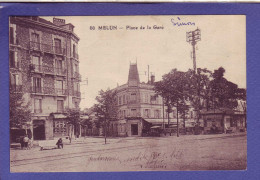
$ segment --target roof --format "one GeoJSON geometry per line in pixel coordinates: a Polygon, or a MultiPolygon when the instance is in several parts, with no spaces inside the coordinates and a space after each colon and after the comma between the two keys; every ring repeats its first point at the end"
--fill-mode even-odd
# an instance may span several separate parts
{"type": "Polygon", "coordinates": [[[128,82],[131,81],[138,81],[136,82],[140,83],[139,75],[137,67],[137,64],[130,64],[129,73],[128,78],[128,82]]]}

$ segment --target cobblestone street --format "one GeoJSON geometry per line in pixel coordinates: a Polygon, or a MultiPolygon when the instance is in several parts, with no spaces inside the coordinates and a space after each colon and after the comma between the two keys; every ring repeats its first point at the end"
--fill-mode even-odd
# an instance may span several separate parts
{"type": "Polygon", "coordinates": [[[104,144],[104,138],[93,138],[89,137],[72,142],[72,144],[65,144],[64,149],[57,149],[40,151],[40,147],[34,147],[30,150],[10,149],[10,164],[11,172],[79,172],[112,171],[149,171],[153,170],[158,171],[164,170],[168,171],[173,170],[241,170],[246,169],[247,165],[246,161],[247,147],[246,133],[237,133],[235,134],[199,135],[184,135],[177,138],[176,136],[160,137],[153,138],[149,137],[108,138],[107,144],[104,144]]]}

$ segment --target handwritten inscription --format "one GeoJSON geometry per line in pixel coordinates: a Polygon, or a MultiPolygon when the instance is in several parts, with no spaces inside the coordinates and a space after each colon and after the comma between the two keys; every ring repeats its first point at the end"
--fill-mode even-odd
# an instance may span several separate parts
{"type": "Polygon", "coordinates": [[[195,26],[195,22],[186,21],[188,22],[186,22],[182,21],[180,17],[176,17],[178,18],[171,18],[171,23],[172,21],[173,26],[179,26],[177,27],[182,26],[195,26]]]}
{"type": "Polygon", "coordinates": [[[166,153],[164,152],[153,151],[147,150],[142,151],[132,156],[124,157],[123,156],[111,155],[106,156],[104,155],[91,156],[88,158],[87,165],[97,162],[105,163],[105,162],[109,163],[110,162],[117,163],[121,166],[129,166],[129,165],[133,166],[137,166],[143,169],[166,169],[168,165],[172,165],[174,162],[174,160],[178,160],[182,158],[183,156],[183,150],[178,150],[174,148],[173,150],[166,153]]]}

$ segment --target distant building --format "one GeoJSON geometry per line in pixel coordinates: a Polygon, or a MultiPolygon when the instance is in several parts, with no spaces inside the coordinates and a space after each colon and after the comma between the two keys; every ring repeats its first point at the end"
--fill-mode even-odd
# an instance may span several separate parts
{"type": "Polygon", "coordinates": [[[246,113],[243,111],[227,109],[215,109],[217,110],[201,111],[201,113],[200,113],[204,123],[204,127],[203,129],[205,134],[210,133],[220,133],[237,132],[246,131],[246,113]]]}
{"type": "Polygon", "coordinates": [[[81,77],[79,73],[79,66],[78,45],[79,37],[73,32],[74,26],[71,24],[66,24],[64,19],[53,18],[53,23],[42,18],[35,16],[22,17],[14,16],[10,17],[9,32],[10,39],[9,50],[10,84],[10,89],[24,93],[25,100],[31,104],[32,118],[30,132],[34,140],[52,139],[55,137],[67,136],[69,130],[64,113],[65,108],[79,108],[79,104],[81,99],[80,88],[80,83],[81,77]]]}
{"type": "MultiPolygon", "coordinates": [[[[119,111],[118,120],[110,123],[110,127],[109,131],[111,135],[118,136],[141,136],[144,128],[149,124],[152,126],[163,126],[164,123],[167,128],[168,126],[168,119],[166,110],[167,108],[163,106],[163,101],[161,96],[157,96],[153,89],[154,87],[155,77],[153,74],[150,78],[150,81],[146,83],[142,83],[140,82],[137,64],[131,64],[129,69],[128,82],[114,89],[117,93],[117,100],[119,111]],[[164,108],[164,113],[162,112],[164,108]]],[[[170,115],[170,125],[176,125],[177,120],[176,117],[176,109],[173,108],[173,112],[170,115]]],[[[186,119],[194,119],[193,112],[192,109],[186,119]]]]}

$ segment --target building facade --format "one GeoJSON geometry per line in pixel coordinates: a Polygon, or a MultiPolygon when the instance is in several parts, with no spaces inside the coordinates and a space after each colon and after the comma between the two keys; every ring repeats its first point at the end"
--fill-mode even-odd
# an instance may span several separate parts
{"type": "Polygon", "coordinates": [[[64,112],[66,108],[79,108],[79,104],[81,99],[80,88],[80,83],[81,77],[79,73],[79,66],[78,45],[79,37],[73,32],[74,26],[69,23],[67,25],[64,19],[53,18],[53,23],[37,16],[29,17],[10,17],[9,32],[9,56],[10,78],[10,89],[22,92],[26,101],[30,103],[32,115],[30,132],[31,131],[33,140],[53,139],[55,137],[67,136],[69,129],[64,112]]]}
{"type": "MultiPolygon", "coordinates": [[[[131,64],[129,69],[128,82],[114,89],[117,93],[117,99],[119,112],[118,113],[118,121],[111,122],[110,127],[110,132],[115,136],[142,136],[144,128],[148,123],[152,126],[161,126],[165,125],[167,127],[171,126],[176,125],[177,119],[177,114],[176,109],[173,108],[171,113],[169,115],[169,125],[168,122],[168,115],[166,106],[163,107],[163,100],[161,96],[157,96],[154,90],[155,75],[151,75],[149,82],[145,83],[144,82],[140,82],[137,64],[131,64]]],[[[187,120],[194,120],[192,108],[187,116],[187,120]]]]}

